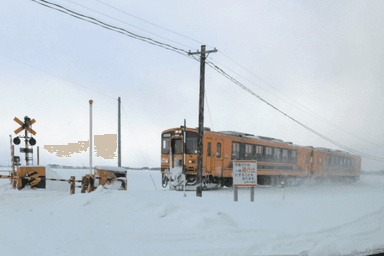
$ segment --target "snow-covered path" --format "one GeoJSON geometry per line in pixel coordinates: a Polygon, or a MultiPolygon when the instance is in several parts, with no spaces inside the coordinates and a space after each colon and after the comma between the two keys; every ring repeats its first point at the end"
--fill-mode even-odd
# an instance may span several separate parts
{"type": "MultiPolygon", "coordinates": [[[[327,183],[286,188],[285,200],[282,200],[281,189],[277,187],[259,187],[255,189],[255,202],[250,202],[249,189],[239,189],[239,202],[233,202],[233,192],[231,188],[203,192],[203,198],[197,198],[194,191],[188,191],[185,198],[182,193],[161,188],[160,176],[159,172],[137,171],[128,171],[128,191],[116,191],[99,188],[94,193],[82,194],[77,191],[75,195],[69,196],[69,191],[28,190],[19,191],[11,189],[7,180],[0,181],[0,249],[3,255],[179,255],[279,255],[299,254],[305,252],[309,255],[330,255],[336,252],[342,254],[379,248],[384,248],[384,176],[362,176],[360,181],[354,184],[327,183]],[[151,175],[155,182],[157,191],[152,181],[151,175]]],[[[57,170],[58,175],[66,178],[76,173],[77,179],[87,170],[57,170]]]]}

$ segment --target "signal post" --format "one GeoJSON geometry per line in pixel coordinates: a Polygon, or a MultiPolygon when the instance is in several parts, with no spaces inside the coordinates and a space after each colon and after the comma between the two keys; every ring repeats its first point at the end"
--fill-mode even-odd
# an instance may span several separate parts
{"type": "Polygon", "coordinates": [[[16,117],[15,116],[14,121],[18,123],[18,124],[22,126],[20,127],[14,131],[16,135],[17,134],[24,130],[25,131],[25,135],[23,136],[19,136],[14,138],[13,141],[15,145],[19,145],[21,141],[19,137],[23,137],[25,141],[25,148],[20,148],[20,153],[25,153],[25,157],[26,165],[27,167],[29,164],[29,160],[33,160],[33,155],[30,159],[28,156],[28,153],[33,153],[33,152],[32,148],[28,148],[28,141],[31,146],[33,146],[36,144],[36,140],[32,137],[28,137],[28,132],[29,132],[34,135],[36,135],[36,132],[30,127],[37,121],[34,119],[31,120],[28,116],[24,116],[24,122],[23,122],[16,117]]]}

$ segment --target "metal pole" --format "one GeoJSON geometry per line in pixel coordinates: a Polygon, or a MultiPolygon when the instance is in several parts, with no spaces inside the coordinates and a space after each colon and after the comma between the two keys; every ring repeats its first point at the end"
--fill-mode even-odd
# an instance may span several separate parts
{"type": "MultiPolygon", "coordinates": [[[[27,133],[27,129],[25,129],[25,150],[26,150],[25,154],[26,166],[30,165],[29,164],[28,161],[29,163],[28,158],[28,140],[27,133]]],[[[26,121],[25,123],[27,123],[26,121]]]]}
{"type": "Polygon", "coordinates": [[[121,106],[121,101],[119,96],[118,98],[118,167],[121,167],[121,114],[120,110],[121,106]]]}
{"type": "Polygon", "coordinates": [[[10,136],[10,143],[11,157],[12,169],[13,171],[13,161],[12,146],[12,135],[8,135],[10,136]]]}
{"type": "Polygon", "coordinates": [[[37,165],[39,165],[39,146],[37,146],[37,165]]]}
{"type": "Polygon", "coordinates": [[[185,160],[186,156],[186,139],[187,141],[186,132],[186,119],[184,119],[184,139],[183,152],[184,156],[183,157],[183,172],[184,184],[183,189],[184,193],[184,197],[186,197],[185,189],[186,185],[186,163],[185,165],[186,159],[185,160]]]}
{"type": "Polygon", "coordinates": [[[251,202],[254,202],[254,186],[251,186],[251,193],[250,191],[251,195],[251,202]]]}
{"type": "Polygon", "coordinates": [[[200,67],[200,85],[199,108],[199,123],[198,146],[198,160],[197,181],[196,196],[201,197],[202,197],[202,174],[203,162],[202,164],[203,158],[203,146],[204,124],[204,103],[205,81],[205,58],[206,58],[205,54],[206,46],[202,44],[201,48],[200,67]]]}
{"type": "Polygon", "coordinates": [[[92,106],[93,100],[89,100],[90,108],[90,133],[89,137],[90,135],[89,142],[90,140],[89,145],[89,156],[90,160],[89,167],[90,175],[92,175],[92,157],[93,151],[92,153],[93,149],[92,151],[93,148],[92,143],[92,106]]]}

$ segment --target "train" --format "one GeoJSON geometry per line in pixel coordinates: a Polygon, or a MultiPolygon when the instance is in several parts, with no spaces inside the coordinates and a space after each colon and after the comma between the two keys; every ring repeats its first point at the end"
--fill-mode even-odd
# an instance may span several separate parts
{"type": "MultiPolygon", "coordinates": [[[[280,139],[232,131],[212,131],[208,128],[204,128],[203,138],[202,171],[202,182],[203,188],[213,185],[217,187],[229,187],[233,185],[232,174],[233,160],[242,160],[257,161],[257,185],[276,185],[284,181],[287,186],[300,183],[310,178],[317,179],[345,180],[353,182],[359,180],[361,169],[361,157],[339,150],[334,150],[327,148],[295,145],[291,142],[286,142],[280,139]]],[[[177,128],[167,129],[161,133],[161,171],[163,188],[168,186],[172,189],[177,189],[185,186],[197,186],[198,152],[198,129],[189,128],[181,126],[177,128]]]]}

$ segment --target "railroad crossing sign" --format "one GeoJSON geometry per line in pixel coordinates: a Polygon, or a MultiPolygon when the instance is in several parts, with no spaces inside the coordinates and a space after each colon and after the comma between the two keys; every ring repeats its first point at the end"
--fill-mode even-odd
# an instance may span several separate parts
{"type": "Polygon", "coordinates": [[[20,121],[16,116],[14,119],[14,121],[18,123],[18,124],[22,126],[20,127],[14,131],[16,135],[17,134],[21,132],[21,131],[26,130],[30,132],[31,134],[36,135],[36,132],[29,127],[37,121],[34,119],[31,120],[28,116],[25,116],[24,118],[24,122],[20,121]]]}

